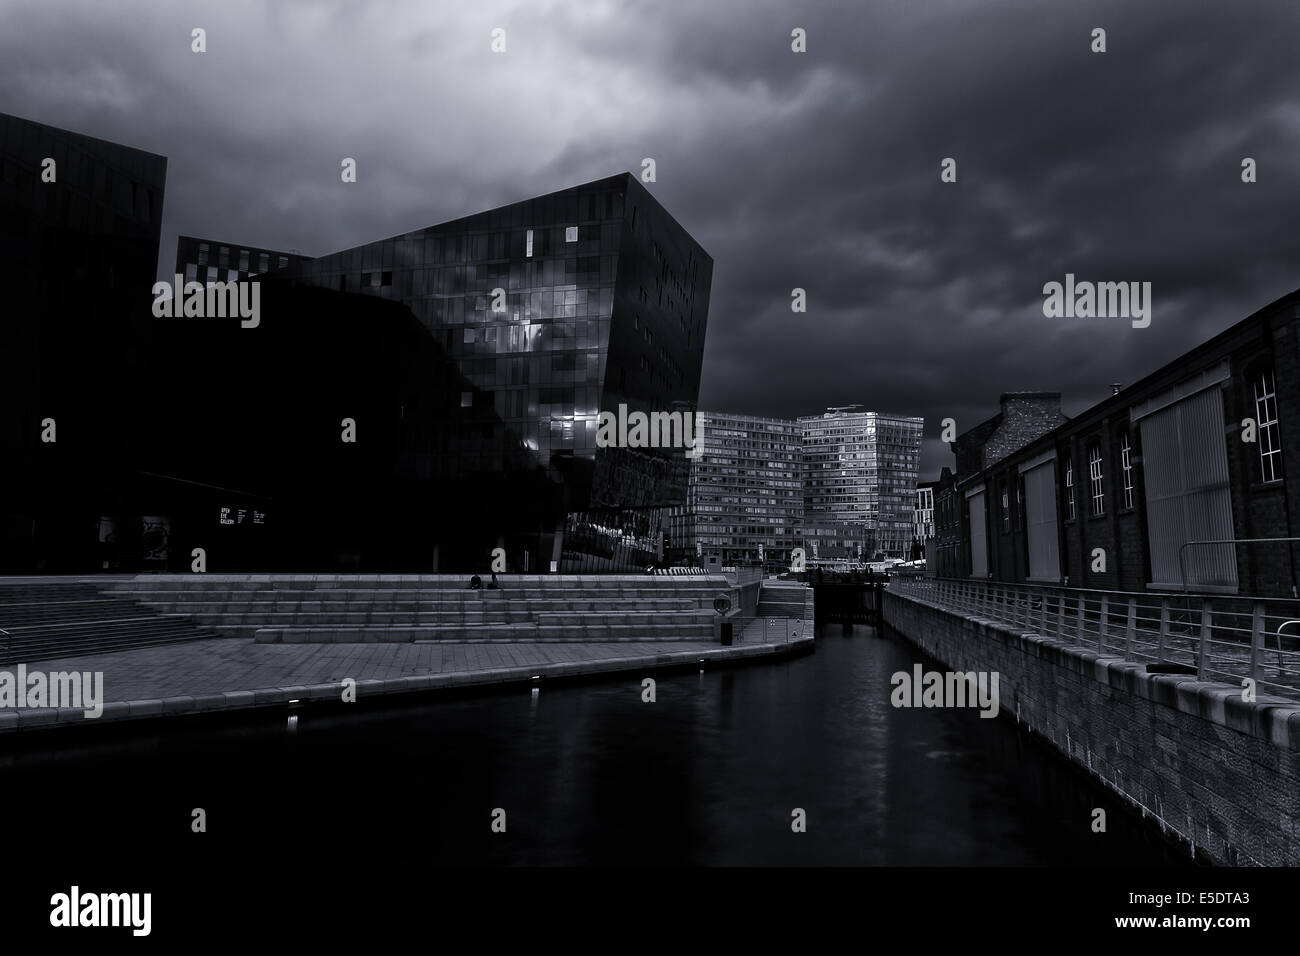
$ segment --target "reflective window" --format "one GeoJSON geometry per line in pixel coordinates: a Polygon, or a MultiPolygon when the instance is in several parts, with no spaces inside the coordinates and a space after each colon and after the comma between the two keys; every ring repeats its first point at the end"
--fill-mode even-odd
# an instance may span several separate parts
{"type": "Polygon", "coordinates": [[[1094,441],[1089,444],[1088,452],[1089,464],[1090,498],[1090,512],[1092,516],[1101,516],[1104,512],[1103,470],[1101,448],[1099,441],[1094,441]]]}
{"type": "Polygon", "coordinates": [[[1282,479],[1282,466],[1278,411],[1274,377],[1271,370],[1266,370],[1255,378],[1254,391],[1258,431],[1257,440],[1260,457],[1260,481],[1267,482],[1282,479]]]}

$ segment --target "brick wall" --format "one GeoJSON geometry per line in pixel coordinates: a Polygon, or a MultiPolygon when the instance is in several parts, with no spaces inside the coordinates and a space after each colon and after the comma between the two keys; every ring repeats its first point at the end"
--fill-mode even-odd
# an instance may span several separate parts
{"type": "Polygon", "coordinates": [[[1061,398],[1060,393],[1009,393],[1001,396],[1001,419],[994,431],[984,443],[982,457],[986,468],[1027,445],[1051,431],[1066,420],[1060,409],[1061,398]]]}
{"type": "Polygon", "coordinates": [[[1000,704],[1005,719],[1014,719],[1090,773],[1111,791],[1109,799],[1136,805],[1196,854],[1220,864],[1300,866],[1300,705],[1242,702],[1240,688],[1200,682],[1187,675],[1149,675],[1142,665],[1106,657],[1053,639],[1018,633],[1008,627],[970,619],[889,591],[884,594],[883,621],[953,671],[998,672],[1000,704]]]}

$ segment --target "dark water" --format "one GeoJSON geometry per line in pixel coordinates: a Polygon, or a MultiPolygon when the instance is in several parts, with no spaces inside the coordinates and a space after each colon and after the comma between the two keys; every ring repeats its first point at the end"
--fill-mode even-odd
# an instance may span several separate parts
{"type": "Polygon", "coordinates": [[[917,662],[938,667],[896,636],[860,626],[822,625],[815,654],[783,662],[657,676],[657,702],[642,703],[639,675],[591,684],[552,685],[392,709],[303,717],[292,735],[281,718],[252,727],[193,730],[45,755],[28,751],[0,754],[0,804],[8,821],[23,820],[9,838],[36,853],[74,846],[100,860],[122,857],[159,864],[173,857],[254,866],[271,857],[290,870],[313,859],[408,852],[420,865],[471,864],[991,865],[1013,864],[1147,865],[1184,862],[1104,790],[1002,719],[981,719],[976,711],[894,709],[889,703],[890,675],[917,662]],[[191,833],[191,810],[206,809],[208,833],[191,833]],[[1107,809],[1107,833],[1091,832],[1092,808],[1107,809]],[[506,833],[490,832],[492,809],[506,810],[506,833]],[[791,832],[793,809],[806,810],[807,832],[791,832]]]}

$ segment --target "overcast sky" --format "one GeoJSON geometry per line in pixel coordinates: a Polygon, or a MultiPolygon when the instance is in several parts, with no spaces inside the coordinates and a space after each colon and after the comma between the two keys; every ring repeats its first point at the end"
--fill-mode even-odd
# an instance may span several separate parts
{"type": "Polygon", "coordinates": [[[175,2],[0,0],[0,110],[166,155],[169,159],[160,274],[169,275],[181,232],[318,255],[613,174],[657,160],[654,194],[716,260],[700,407],[790,417],[846,404],[926,417],[925,478],[952,459],[937,439],[944,416],[963,430],[994,414],[1001,391],[1059,389],[1072,415],[1300,285],[1300,4],[1279,2],[1079,2],[996,0],[609,2],[175,2]],[[1080,279],[1152,282],[1152,325],[1139,330],[1123,319],[1045,318],[1042,286],[1070,272],[1080,279]],[[358,183],[340,183],[341,157],[358,159],[358,183]],[[791,288],[807,289],[808,313],[791,313],[791,288]],[[1241,183],[1242,158],[1258,161],[1258,183],[1241,183]],[[957,183],[939,181],[944,157],[957,159],[957,183]],[[192,28],[207,30],[207,53],[191,53],[192,28]],[[807,53],[791,52],[791,29],[807,30],[807,53]],[[1106,29],[1107,53],[1091,52],[1093,28],[1106,29]],[[491,30],[506,29],[506,53],[491,52],[491,30]]]}

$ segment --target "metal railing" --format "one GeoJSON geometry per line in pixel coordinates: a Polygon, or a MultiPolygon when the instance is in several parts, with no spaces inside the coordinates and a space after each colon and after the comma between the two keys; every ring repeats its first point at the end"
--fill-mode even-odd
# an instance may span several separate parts
{"type": "Polygon", "coordinates": [[[1293,599],[1092,590],[986,581],[925,578],[894,578],[888,586],[890,590],[948,610],[1009,625],[1111,656],[1179,672],[1194,673],[1200,680],[1222,682],[1242,690],[1244,679],[1252,679],[1258,699],[1270,694],[1300,700],[1300,601],[1293,599]]]}

